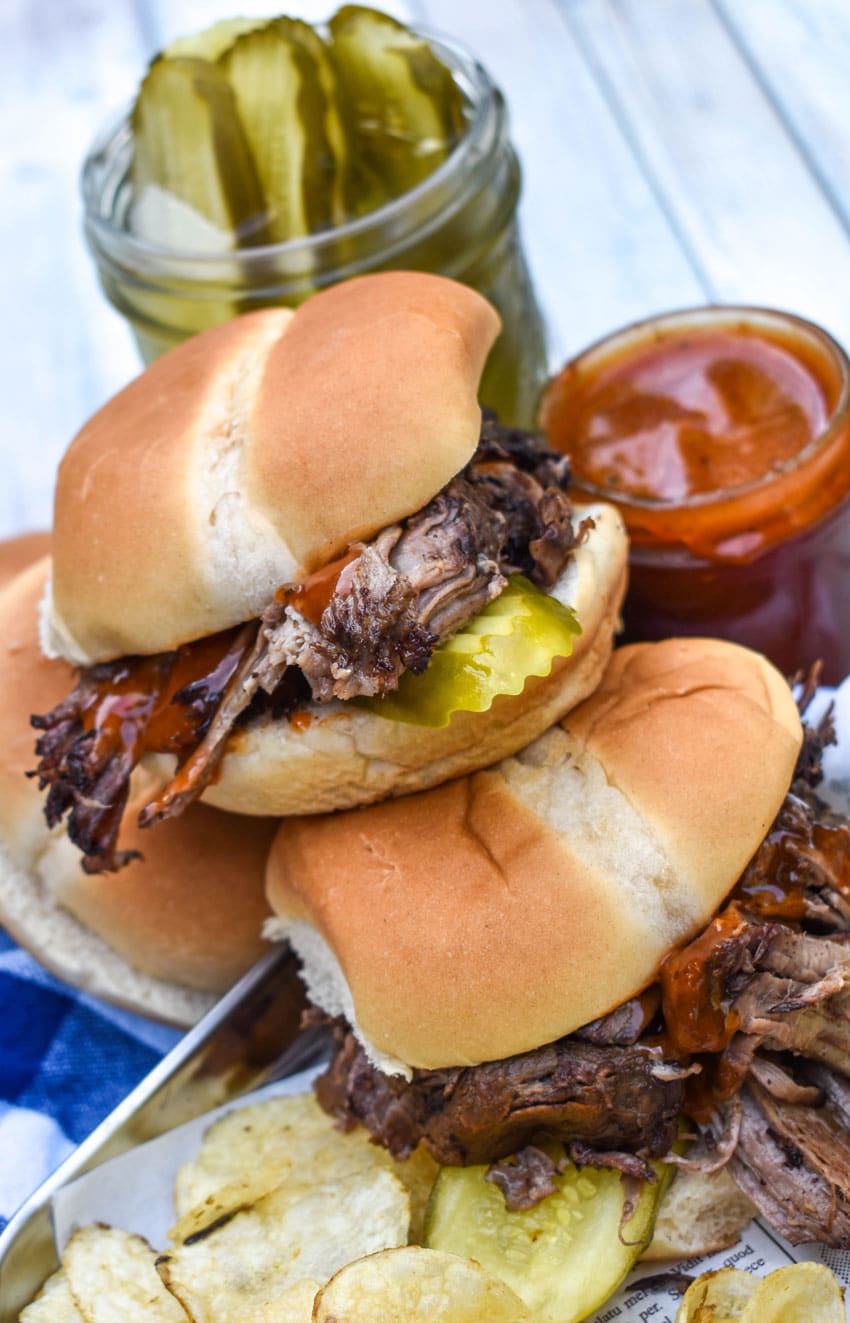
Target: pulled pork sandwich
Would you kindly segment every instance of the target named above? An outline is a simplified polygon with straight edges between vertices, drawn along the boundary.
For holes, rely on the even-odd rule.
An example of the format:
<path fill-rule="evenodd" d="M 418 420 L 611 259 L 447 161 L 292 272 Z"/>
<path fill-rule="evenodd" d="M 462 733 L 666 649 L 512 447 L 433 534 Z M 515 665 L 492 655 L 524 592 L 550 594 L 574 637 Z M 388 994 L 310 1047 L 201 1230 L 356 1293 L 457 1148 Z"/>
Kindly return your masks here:
<path fill-rule="evenodd" d="M 209 331 L 167 354 L 104 407 L 79 433 L 61 465 L 56 493 L 53 576 L 44 607 L 43 649 L 81 668 L 72 692 L 50 711 L 35 710 L 40 775 L 51 825 L 67 813 L 69 834 L 84 853 L 86 870 L 117 870 L 129 856 L 115 845 L 134 765 L 158 769 L 160 787 L 142 811 L 143 825 L 175 815 L 194 797 L 242 814 L 302 814 L 345 807 L 436 784 L 518 749 L 594 688 L 607 660 L 625 583 L 626 539 L 618 514 L 605 504 L 574 512 L 567 497 L 568 463 L 534 436 L 483 419 L 476 396 L 481 370 L 500 323 L 491 306 L 472 290 L 438 276 L 392 272 L 353 280 L 315 296 L 294 314 L 278 308 L 251 314 Z"/>
<path fill-rule="evenodd" d="M 37 785 L 24 774 L 33 761 L 27 714 L 57 704 L 74 681 L 68 664 L 43 658 L 38 647 L 38 604 L 43 595 L 49 562 L 43 557 L 0 590 L 0 923 L 61 979 L 130 1009 L 179 1025 L 192 1024 L 266 948 L 259 931 L 268 910 L 264 895 L 264 866 L 277 821 L 236 816 L 194 804 L 180 820 L 168 823 L 152 838 L 144 860 L 133 861 L 118 878 L 87 876 L 79 867 L 79 855 L 61 825 L 48 830 Z M 151 790 L 140 771 L 129 786 L 130 806 L 143 804 Z M 120 844 L 125 850 L 137 850 L 140 830 L 131 817 L 122 829 Z"/>
<path fill-rule="evenodd" d="M 488 1164 L 511 1208 L 530 1207 L 553 1189 L 554 1165 L 539 1144 L 558 1139 L 578 1165 L 617 1168 L 628 1177 L 654 1181 L 653 1158 L 708 1175 L 724 1167 L 742 1192 L 732 1216 L 747 1221 L 752 1203 L 787 1239 L 850 1247 L 850 831 L 817 798 L 820 752 L 828 727 L 804 734 L 789 686 L 761 656 L 728 642 L 686 639 L 619 649 L 594 695 L 516 756 L 437 790 L 316 821 L 284 821 L 269 857 L 270 935 L 288 939 L 299 954 L 311 999 L 336 1023 L 334 1059 L 316 1084 L 319 1100 L 345 1127 L 360 1124 L 400 1159 L 421 1144 L 443 1165 Z M 712 1231 L 716 1247 L 737 1228 L 718 1205 Z M 672 1150 L 682 1125 L 698 1141 L 684 1157 Z M 727 1178 L 705 1187 L 723 1203 L 731 1186 Z"/>

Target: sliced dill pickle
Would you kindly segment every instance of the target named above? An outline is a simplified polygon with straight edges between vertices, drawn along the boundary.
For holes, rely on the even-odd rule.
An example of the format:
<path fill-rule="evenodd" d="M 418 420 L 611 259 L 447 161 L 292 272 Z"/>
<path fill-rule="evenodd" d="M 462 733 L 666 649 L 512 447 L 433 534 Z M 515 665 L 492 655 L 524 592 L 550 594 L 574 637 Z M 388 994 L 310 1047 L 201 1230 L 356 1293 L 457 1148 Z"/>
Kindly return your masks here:
<path fill-rule="evenodd" d="M 573 611 L 539 589 L 521 575 L 511 576 L 503 593 L 436 649 L 423 675 L 403 674 L 398 689 L 383 696 L 355 700 L 376 715 L 394 720 L 431 727 L 444 727 L 456 711 L 479 712 L 489 710 L 496 696 L 520 694 L 529 676 L 547 677 L 556 658 L 569 656 L 581 628 Z"/>
<path fill-rule="evenodd" d="M 157 59 L 153 62 L 141 86 L 132 117 L 134 148 L 132 172 L 134 193 L 138 197 L 152 184 L 181 201 L 218 229 L 236 234 L 238 242 L 262 239 L 263 199 L 253 159 L 239 120 L 233 93 L 219 69 L 203 59 L 186 57 Z"/>
<path fill-rule="evenodd" d="M 175 38 L 161 53 L 167 58 L 196 57 L 215 62 L 239 36 L 262 25 L 266 20 L 238 17 L 219 21 L 199 32 Z"/>
<path fill-rule="evenodd" d="M 557 1190 L 528 1211 L 508 1212 L 500 1189 L 485 1179 L 487 1167 L 442 1168 L 433 1188 L 426 1213 L 424 1245 L 476 1260 L 486 1271 L 504 1280 L 529 1308 L 536 1323 L 577 1323 L 603 1304 L 615 1290 L 651 1239 L 657 1207 L 666 1185 L 664 1171 L 658 1163 L 660 1179 L 655 1183 L 642 1182 L 634 1211 L 623 1224 L 625 1189 L 618 1171 L 577 1167 L 567 1160 L 561 1145 L 543 1144 L 554 1160 L 567 1162 L 563 1173 L 555 1178 Z"/>
<path fill-rule="evenodd" d="M 363 195 L 358 200 L 359 213 L 415 187 L 445 159 L 463 129 L 463 98 L 448 69 L 439 61 L 427 42 L 390 17 L 362 5 L 344 5 L 330 21 L 331 53 L 339 78 L 356 147 L 358 171 Z"/>
<path fill-rule="evenodd" d="M 325 128 L 325 97 L 320 84 L 315 61 L 301 44 L 292 41 L 282 23 L 274 21 L 241 36 L 227 49 L 220 63 L 235 96 L 240 118 L 255 161 L 267 209 L 269 242 L 282 242 L 325 227 L 331 222 L 332 164 Z"/>
<path fill-rule="evenodd" d="M 324 125 L 328 154 L 324 169 L 329 176 L 331 195 L 331 224 L 338 225 L 344 223 L 354 213 L 355 203 L 353 191 L 351 153 L 344 122 L 344 114 L 335 72 L 327 46 L 318 32 L 309 24 L 301 20 L 282 17 L 274 21 L 277 26 L 313 60 L 319 85 L 324 96 Z"/>

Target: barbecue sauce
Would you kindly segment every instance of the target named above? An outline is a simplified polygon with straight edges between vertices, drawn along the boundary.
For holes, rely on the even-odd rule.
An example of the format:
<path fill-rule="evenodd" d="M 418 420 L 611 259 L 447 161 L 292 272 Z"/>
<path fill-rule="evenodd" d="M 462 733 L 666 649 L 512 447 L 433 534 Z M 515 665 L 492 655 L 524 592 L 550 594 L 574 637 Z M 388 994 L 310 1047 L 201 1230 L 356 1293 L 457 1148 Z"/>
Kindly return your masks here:
<path fill-rule="evenodd" d="M 83 730 L 96 732 L 95 740 L 123 752 L 135 765 L 145 753 L 172 753 L 185 764 L 178 778 L 181 788 L 189 789 L 194 778 L 192 756 L 214 707 L 213 700 L 223 692 L 254 638 L 245 636 L 245 627 L 237 627 L 187 643 L 174 651 L 149 657 L 133 656 L 92 670 L 104 672 L 101 686 L 83 715 Z M 361 548 L 354 548 L 297 584 L 286 584 L 275 593 L 275 602 L 291 606 L 317 626 L 338 585 L 344 569 L 360 557 Z M 297 731 L 308 728 L 309 714 L 292 713 L 289 719 Z"/>
<path fill-rule="evenodd" d="M 302 582 L 284 585 L 275 593 L 275 601 L 284 606 L 290 606 L 306 619 L 316 626 L 320 624 L 321 618 L 337 589 L 344 570 L 361 556 L 362 548 L 351 548 L 341 557 L 316 571 Z"/>
<path fill-rule="evenodd" d="M 731 1040 L 739 1025 L 738 1018 L 724 992 L 723 946 L 725 941 L 738 935 L 746 925 L 738 909 L 733 903 L 708 925 L 702 933 L 684 948 L 669 955 L 662 964 L 660 972 L 662 999 L 667 1041 L 675 1054 L 687 1056 L 693 1054 L 722 1052 Z"/>
<path fill-rule="evenodd" d="M 837 683 L 850 669 L 850 612 L 847 608 L 847 567 L 850 562 L 850 364 L 841 349 L 820 329 L 789 315 L 744 309 L 707 309 L 661 317 L 619 333 L 576 358 L 548 387 L 541 418 L 551 444 L 570 455 L 575 488 L 618 505 L 625 519 L 631 541 L 630 586 L 624 613 L 626 642 L 685 634 L 726 637 L 761 650 L 789 674 L 823 657 L 825 683 Z"/>
<path fill-rule="evenodd" d="M 208 716 L 205 698 L 221 691 L 244 653 L 245 647 L 234 646 L 241 630 L 233 629 L 186 644 L 173 652 L 146 657 L 129 657 L 116 664 L 93 668 L 93 673 L 105 672 L 92 702 L 82 715 L 83 730 L 96 732 L 95 739 L 121 749 L 134 764 L 147 752 L 176 754 L 180 759 L 197 742 L 200 730 Z"/>

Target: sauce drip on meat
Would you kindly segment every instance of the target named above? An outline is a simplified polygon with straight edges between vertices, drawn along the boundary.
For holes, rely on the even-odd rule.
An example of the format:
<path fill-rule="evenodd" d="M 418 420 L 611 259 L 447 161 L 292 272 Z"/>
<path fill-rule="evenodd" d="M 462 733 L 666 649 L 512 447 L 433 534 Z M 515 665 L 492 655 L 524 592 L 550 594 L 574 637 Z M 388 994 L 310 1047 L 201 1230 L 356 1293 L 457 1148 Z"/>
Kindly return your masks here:
<path fill-rule="evenodd" d="M 724 950 L 744 929 L 744 922 L 736 905 L 732 904 L 708 925 L 706 929 L 686 947 L 669 955 L 661 966 L 662 1001 L 667 1039 L 675 1054 L 685 1055 L 720 1052 L 727 1046 L 737 1029 L 739 1023 L 726 988 Z"/>
<path fill-rule="evenodd" d="M 346 567 L 358 559 L 361 553 L 361 548 L 350 548 L 344 555 L 316 571 L 302 582 L 282 586 L 275 594 L 275 602 L 285 606 L 290 606 L 314 625 L 319 625 L 322 616 L 338 588 L 341 576 Z"/>
<path fill-rule="evenodd" d="M 181 760 L 197 740 L 209 716 L 209 704 L 212 696 L 224 688 L 244 652 L 244 647 L 233 647 L 240 630 L 234 629 L 181 646 L 175 652 L 148 657 L 132 657 L 96 669 L 107 672 L 82 718 L 83 729 L 113 747 L 120 746 L 137 762 L 146 753 L 173 753 Z"/>

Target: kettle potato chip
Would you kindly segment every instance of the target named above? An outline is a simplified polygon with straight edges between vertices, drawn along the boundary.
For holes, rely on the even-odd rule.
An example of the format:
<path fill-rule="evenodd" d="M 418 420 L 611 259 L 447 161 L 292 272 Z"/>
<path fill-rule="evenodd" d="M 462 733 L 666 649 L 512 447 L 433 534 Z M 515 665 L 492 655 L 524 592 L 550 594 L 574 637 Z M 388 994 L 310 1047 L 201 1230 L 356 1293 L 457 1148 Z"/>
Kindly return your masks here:
<path fill-rule="evenodd" d="M 378 1252 L 343 1267 L 318 1294 L 313 1317 L 315 1323 L 389 1323 L 515 1323 L 524 1323 L 532 1317 L 530 1311 L 505 1283 L 486 1272 L 476 1263 L 444 1252 L 414 1247 Z"/>
<path fill-rule="evenodd" d="M 73 1299 L 65 1272 L 61 1268 L 48 1278 L 38 1295 L 20 1314 L 20 1323 L 84 1323 L 83 1317 L 80 1313 Z"/>
<path fill-rule="evenodd" d="M 845 1310 L 843 1293 L 834 1274 L 825 1265 L 809 1262 L 803 1262 L 774 1270 L 760 1282 L 741 1317 L 742 1323 L 845 1323 Z"/>
<path fill-rule="evenodd" d="M 93 1225 L 75 1232 L 66 1246 L 62 1260 L 73 1298 L 85 1323 L 125 1323 L 131 1319 L 140 1323 L 186 1323 L 185 1311 L 174 1297 L 167 1292 L 155 1268 L 155 1252 L 140 1236 L 100 1225 Z"/>
<path fill-rule="evenodd" d="M 437 1164 L 423 1148 L 403 1162 L 397 1162 L 386 1151 L 371 1142 L 365 1128 L 343 1133 L 310 1093 L 275 1098 L 230 1112 L 207 1131 L 198 1155 L 179 1169 L 175 1189 L 175 1203 L 179 1219 L 169 1236 L 179 1242 L 231 1209 L 235 1210 L 258 1199 L 284 1183 L 293 1182 L 300 1185 L 329 1183 L 360 1171 L 385 1169 L 397 1176 L 409 1190 L 411 1205 L 411 1240 L 421 1236 L 425 1207 L 438 1171 Z"/>
<path fill-rule="evenodd" d="M 409 1197 L 402 1183 L 388 1171 L 382 1170 L 356 1173 L 332 1183 L 314 1186 L 283 1186 L 162 1257 L 156 1265 L 167 1287 L 181 1302 L 194 1323 L 239 1323 L 277 1317 L 275 1311 L 292 1287 L 307 1277 L 324 1284 L 343 1265 L 377 1250 L 406 1244 L 409 1226 Z"/>

